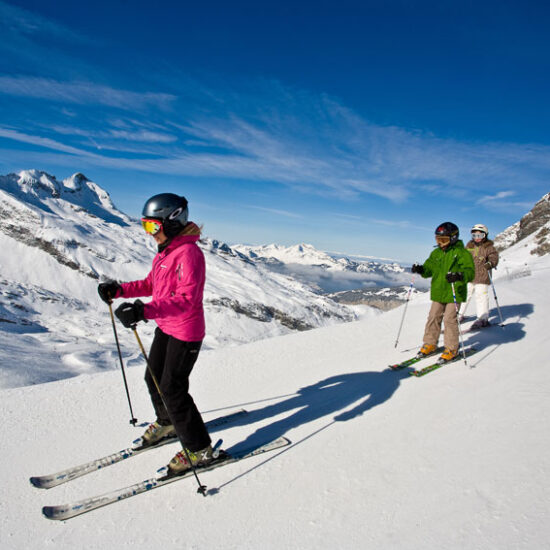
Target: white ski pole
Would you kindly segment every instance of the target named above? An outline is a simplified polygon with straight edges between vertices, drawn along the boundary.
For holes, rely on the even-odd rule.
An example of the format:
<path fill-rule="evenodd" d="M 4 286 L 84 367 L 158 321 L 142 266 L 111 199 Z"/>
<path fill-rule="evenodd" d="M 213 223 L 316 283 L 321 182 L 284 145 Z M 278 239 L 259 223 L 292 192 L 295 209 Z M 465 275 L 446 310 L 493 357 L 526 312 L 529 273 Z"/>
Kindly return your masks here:
<path fill-rule="evenodd" d="M 456 298 L 455 287 L 454 282 L 451 283 L 454 304 L 456 312 L 458 329 L 459 330 L 460 342 L 462 349 L 462 353 L 465 364 L 467 367 L 467 362 L 464 343 L 463 335 L 458 318 L 459 314 L 459 310 Z"/>
<path fill-rule="evenodd" d="M 410 297 L 412 292 L 414 281 L 414 274 L 413 274 L 410 285 L 402 317 L 400 325 L 394 347 L 395 348 L 397 347 L 400 335 L 403 325 L 406 312 Z"/>
<path fill-rule="evenodd" d="M 490 271 L 488 271 L 488 273 L 495 301 L 499 315 L 500 321 L 500 326 L 504 328 L 504 323 L 503 319 L 499 305 L 495 289 L 491 275 Z"/>

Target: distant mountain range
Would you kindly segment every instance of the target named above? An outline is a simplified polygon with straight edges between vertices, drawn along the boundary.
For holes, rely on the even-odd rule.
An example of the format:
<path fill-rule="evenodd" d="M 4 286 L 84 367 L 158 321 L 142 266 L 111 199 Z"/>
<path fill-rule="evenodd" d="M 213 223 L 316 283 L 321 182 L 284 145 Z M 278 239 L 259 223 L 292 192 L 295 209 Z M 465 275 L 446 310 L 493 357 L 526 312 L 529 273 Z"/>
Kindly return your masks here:
<path fill-rule="evenodd" d="M 311 245 L 303 243 L 288 247 L 274 244 L 260 246 L 240 245 L 232 245 L 233 249 L 253 261 L 261 263 L 274 272 L 283 273 L 310 285 L 318 292 L 325 295 L 339 303 L 354 306 L 359 305 L 368 306 L 383 310 L 391 309 L 401 304 L 407 295 L 410 278 L 403 266 L 393 261 L 371 259 L 367 261 L 360 261 L 320 251 Z M 418 288 L 425 289 L 426 285 L 421 283 Z"/>

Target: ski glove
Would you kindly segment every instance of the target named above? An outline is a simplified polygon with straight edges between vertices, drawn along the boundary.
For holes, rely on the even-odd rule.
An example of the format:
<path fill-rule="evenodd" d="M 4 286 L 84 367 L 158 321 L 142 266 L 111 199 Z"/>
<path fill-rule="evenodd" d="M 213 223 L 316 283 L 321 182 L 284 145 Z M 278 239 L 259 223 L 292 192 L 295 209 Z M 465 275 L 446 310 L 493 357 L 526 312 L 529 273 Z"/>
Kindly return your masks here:
<path fill-rule="evenodd" d="M 421 276 L 424 270 L 423 265 L 419 264 L 413 264 L 411 268 L 411 272 L 414 273 L 419 273 Z"/>
<path fill-rule="evenodd" d="M 492 263 L 488 261 L 484 264 L 484 265 L 487 270 L 491 270 L 493 267 Z"/>
<path fill-rule="evenodd" d="M 448 272 L 446 276 L 446 280 L 450 283 L 453 283 L 459 281 L 463 281 L 464 277 L 463 273 L 459 272 Z"/>
<path fill-rule="evenodd" d="M 127 328 L 132 328 L 140 321 L 145 321 L 144 312 L 144 303 L 137 299 L 134 303 L 128 302 L 123 303 L 115 310 L 115 314 L 123 325 Z"/>
<path fill-rule="evenodd" d="M 101 299 L 107 304 L 111 304 L 113 299 L 122 294 L 122 288 L 120 284 L 115 281 L 106 281 L 108 282 L 98 284 L 98 293 Z"/>

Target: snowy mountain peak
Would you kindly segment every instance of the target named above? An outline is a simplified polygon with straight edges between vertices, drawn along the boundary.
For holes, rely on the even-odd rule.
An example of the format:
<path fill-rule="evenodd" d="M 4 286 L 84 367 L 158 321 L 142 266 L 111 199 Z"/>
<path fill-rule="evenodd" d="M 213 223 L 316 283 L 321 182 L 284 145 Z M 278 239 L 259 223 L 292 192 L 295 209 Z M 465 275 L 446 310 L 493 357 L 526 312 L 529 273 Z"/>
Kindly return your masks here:
<path fill-rule="evenodd" d="M 76 173 L 61 181 L 46 172 L 33 169 L 21 171 L 17 174 L 9 174 L 5 176 L 0 176 L 0 191 L 4 191 L 17 201 L 26 205 L 31 205 L 36 209 L 47 212 L 64 210 L 68 208 L 74 211 L 81 211 L 104 220 L 109 223 L 127 226 L 131 220 L 116 208 L 107 192 L 97 184 L 91 181 L 81 173 Z"/>
<path fill-rule="evenodd" d="M 84 174 L 79 172 L 74 174 L 70 177 L 65 179 L 63 182 L 66 187 L 76 190 L 81 190 L 82 185 L 90 181 Z"/>
<path fill-rule="evenodd" d="M 61 186 L 54 177 L 44 172 L 36 170 L 23 170 L 18 175 L 17 183 L 22 193 L 31 194 L 38 197 L 50 196 L 56 198 L 60 196 L 61 192 Z M 10 174 L 6 177 L 9 178 Z"/>
<path fill-rule="evenodd" d="M 495 245 L 500 250 L 504 250 L 531 236 L 535 237 L 530 242 L 525 244 L 531 248 L 531 254 L 541 256 L 550 253 L 550 193 L 546 193 L 534 206 L 529 212 L 522 217 L 520 221 L 509 227 L 495 238 Z"/>
<path fill-rule="evenodd" d="M 338 262 L 326 253 L 317 249 L 311 244 L 302 243 L 287 247 L 277 244 L 273 244 L 258 246 L 240 245 L 234 245 L 232 248 L 251 258 L 257 259 L 272 263 L 276 261 L 285 264 L 299 264 L 311 266 L 335 266 Z"/>

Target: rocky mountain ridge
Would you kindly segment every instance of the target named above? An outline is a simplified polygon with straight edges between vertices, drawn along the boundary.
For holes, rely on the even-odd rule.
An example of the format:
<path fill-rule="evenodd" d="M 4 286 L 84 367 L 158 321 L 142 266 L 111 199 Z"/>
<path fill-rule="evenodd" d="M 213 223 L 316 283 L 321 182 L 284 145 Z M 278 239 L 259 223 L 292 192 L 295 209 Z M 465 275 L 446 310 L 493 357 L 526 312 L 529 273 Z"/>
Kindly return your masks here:
<path fill-rule="evenodd" d="M 534 233 L 536 246 L 532 248 L 531 254 L 541 256 L 545 255 L 550 253 L 550 193 L 547 193 L 536 203 L 532 209 L 521 218 L 522 219 L 509 227 L 495 238 L 495 245 L 497 249 L 501 251 L 510 247 L 523 240 Z"/>

